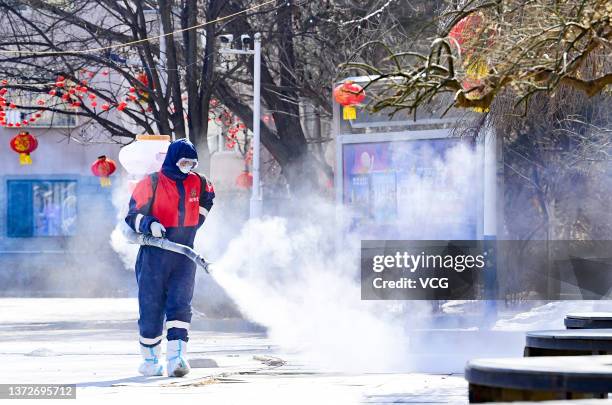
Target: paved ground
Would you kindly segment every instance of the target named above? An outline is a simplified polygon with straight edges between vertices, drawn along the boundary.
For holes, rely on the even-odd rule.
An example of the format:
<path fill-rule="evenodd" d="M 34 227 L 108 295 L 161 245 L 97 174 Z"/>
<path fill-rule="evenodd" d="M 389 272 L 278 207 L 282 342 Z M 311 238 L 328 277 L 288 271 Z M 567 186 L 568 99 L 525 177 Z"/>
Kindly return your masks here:
<path fill-rule="evenodd" d="M 354 374 L 325 372 L 307 367 L 298 355 L 282 352 L 261 332 L 240 321 L 209 321 L 195 318 L 191 335 L 190 348 L 193 371 L 186 378 L 140 377 L 136 371 L 139 361 L 136 325 L 137 304 L 135 300 L 127 299 L 0 299 L 0 383 L 54 383 L 77 384 L 77 402 L 81 403 L 130 404 L 176 403 L 221 404 L 371 404 L 394 403 L 427 404 L 467 404 L 467 385 L 460 373 L 429 373 Z M 421 363 L 434 365 L 453 353 L 433 353 L 421 358 Z M 480 345 L 467 335 L 463 344 L 467 353 Z M 510 335 L 510 339 L 515 346 L 521 336 Z M 443 339 L 447 332 L 440 332 L 431 339 Z M 460 344 L 463 335 L 457 335 Z"/>
<path fill-rule="evenodd" d="M 0 383 L 56 383 L 77 384 L 77 402 L 87 403 L 118 400 L 125 404 L 132 400 L 141 404 L 167 402 L 171 396 L 178 395 L 181 401 L 215 404 L 286 404 L 307 403 L 311 404 L 394 403 L 466 403 L 466 385 L 461 375 L 421 374 L 345 374 L 309 369 L 301 363 L 299 356 L 279 352 L 262 332 L 245 331 L 247 325 L 236 321 L 214 322 L 195 320 L 189 347 L 194 368 L 187 378 L 141 377 L 135 372 L 139 362 L 136 325 L 137 306 L 134 300 L 114 299 L 77 300 L 63 299 L 0 299 Z"/>

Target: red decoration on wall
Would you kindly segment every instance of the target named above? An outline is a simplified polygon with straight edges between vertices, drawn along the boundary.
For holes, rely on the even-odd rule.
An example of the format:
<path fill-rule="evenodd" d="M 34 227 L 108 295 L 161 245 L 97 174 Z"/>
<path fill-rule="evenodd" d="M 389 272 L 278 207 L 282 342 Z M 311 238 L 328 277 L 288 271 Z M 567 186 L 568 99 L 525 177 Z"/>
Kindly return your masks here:
<path fill-rule="evenodd" d="M 32 163 L 30 153 L 34 151 L 38 147 L 38 142 L 36 138 L 27 131 L 22 131 L 11 139 L 10 143 L 11 149 L 19 154 L 19 161 L 21 165 L 27 165 Z M 16 123 L 15 126 L 20 126 L 20 123 Z M 9 126 L 13 126 L 10 123 Z"/>
<path fill-rule="evenodd" d="M 115 161 L 106 157 L 107 156 L 103 155 L 98 157 L 96 161 L 91 165 L 91 170 L 94 175 L 100 178 L 100 183 L 102 187 L 107 187 L 111 185 L 110 175 L 112 175 L 115 171 L 117 166 Z"/>

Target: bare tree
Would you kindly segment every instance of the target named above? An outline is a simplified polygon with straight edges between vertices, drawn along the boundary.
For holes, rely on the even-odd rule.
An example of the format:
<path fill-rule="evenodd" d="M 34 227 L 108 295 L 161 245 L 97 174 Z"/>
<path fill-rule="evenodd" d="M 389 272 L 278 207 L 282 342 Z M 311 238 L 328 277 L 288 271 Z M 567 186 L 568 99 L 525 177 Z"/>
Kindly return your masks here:
<path fill-rule="evenodd" d="M 15 107 L 33 114 L 48 110 L 61 115 L 78 115 L 84 123 L 108 134 L 118 142 L 128 142 L 139 132 L 171 134 L 181 137 L 188 136 L 196 143 L 205 163 L 209 163 L 207 139 L 210 102 L 213 95 L 248 127 L 252 129 L 252 57 L 240 56 L 227 63 L 227 58 L 219 53 L 219 35 L 233 34 L 233 47 L 242 47 L 241 35 L 261 32 L 264 52 L 262 60 L 262 99 L 264 111 L 273 118 L 261 123 L 263 144 L 277 162 L 292 188 L 302 185 L 318 186 L 321 179 L 329 178 L 334 174 L 318 145 L 331 140 L 320 135 L 315 139 L 303 129 L 300 106 L 305 103 L 314 106 L 322 122 L 330 119 L 332 109 L 331 90 L 338 73 L 337 66 L 361 44 L 385 36 L 397 43 L 405 42 L 405 22 L 432 12 L 432 8 L 379 0 L 319 0 L 314 2 L 290 0 L 180 0 L 111 1 L 107 0 L 60 2 L 39 0 L 13 1 L 0 1 L 0 77 L 6 78 L 7 100 L 19 100 L 21 94 L 43 99 L 44 106 L 17 102 Z M 55 86 L 59 75 L 65 80 L 62 89 Z M 378 51 L 366 57 L 373 61 L 380 56 Z M 75 91 L 65 100 L 66 92 L 74 88 L 87 91 Z M 86 94 L 96 95 L 94 107 Z"/>
<path fill-rule="evenodd" d="M 489 109 L 495 97 L 505 91 L 511 91 L 517 104 L 527 101 L 538 92 L 552 93 L 562 85 L 568 85 L 584 92 L 589 96 L 597 94 L 612 82 L 610 55 L 612 32 L 610 22 L 612 11 L 608 0 L 537 1 L 517 0 L 492 1 L 468 0 L 463 2 L 454 2 L 434 21 L 440 26 L 437 35 L 433 37 L 428 52 L 410 51 L 395 51 L 380 42 L 365 44 L 364 48 L 383 47 L 387 52 L 387 58 L 375 65 L 359 60 L 358 55 L 344 66 L 378 76 L 376 81 L 386 79 L 386 90 L 372 106 L 374 110 L 388 109 L 392 111 L 405 110 L 411 112 L 441 95 L 451 93 L 453 100 L 449 107 Z"/>
<path fill-rule="evenodd" d="M 118 141 L 123 137 L 132 138 L 141 131 L 174 135 L 184 138 L 188 132 L 207 162 L 208 150 L 206 143 L 208 108 L 214 82 L 214 41 L 208 41 L 203 48 L 201 37 L 194 27 L 203 20 L 214 21 L 221 12 L 219 2 L 208 2 L 204 7 L 195 0 L 184 1 L 179 4 L 163 1 L 119 2 L 102 0 L 98 1 L 50 2 L 39 0 L 0 2 L 2 29 L 0 73 L 7 81 L 5 87 L 10 97 L 14 92 L 40 96 L 46 103 L 37 106 L 16 104 L 17 108 L 27 111 L 41 110 L 81 116 L 85 122 L 107 132 L 113 138 Z M 181 30 L 179 35 L 168 35 L 154 40 L 161 32 L 170 33 Z M 159 40 L 165 42 L 165 55 L 160 55 Z M 85 98 L 83 92 L 95 96 L 93 105 Z M 65 81 L 61 89 L 54 85 L 58 77 Z M 86 90 L 73 92 L 73 87 Z"/>

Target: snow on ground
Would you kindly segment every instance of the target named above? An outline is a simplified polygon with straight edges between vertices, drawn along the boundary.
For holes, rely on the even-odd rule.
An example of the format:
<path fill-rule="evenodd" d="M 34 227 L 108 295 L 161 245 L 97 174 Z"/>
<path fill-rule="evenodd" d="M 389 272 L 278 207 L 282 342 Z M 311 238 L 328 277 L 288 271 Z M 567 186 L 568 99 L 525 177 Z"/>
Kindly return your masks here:
<path fill-rule="evenodd" d="M 136 371 L 139 363 L 137 323 L 137 304 L 135 299 L 24 299 L 2 298 L 0 304 L 0 381 L 5 384 L 48 383 L 76 384 L 78 403 L 107 403 L 114 400 L 125 403 L 151 404 L 179 400 L 183 403 L 230 404 L 339 404 L 408 402 L 413 403 L 467 403 L 467 385 L 461 375 L 412 373 L 359 374 L 337 373 L 309 368 L 297 354 L 283 353 L 261 332 L 249 332 L 231 319 L 223 332 L 202 328 L 210 323 L 194 321 L 190 342 L 191 359 L 209 365 L 216 363 L 219 367 L 195 368 L 186 378 L 140 377 Z M 280 358 L 287 362 L 279 367 L 276 360 Z M 38 405 L 45 400 L 35 400 Z"/>
<path fill-rule="evenodd" d="M 186 378 L 142 377 L 136 372 L 139 362 L 137 322 L 138 310 L 136 299 L 34 299 L 0 298 L 0 383 L 7 384 L 77 384 L 77 403 L 108 403 L 115 400 L 122 403 L 153 404 L 178 400 L 182 403 L 213 404 L 376 404 L 393 403 L 430 404 L 467 404 L 467 385 L 461 373 L 466 360 L 478 357 L 494 357 L 521 356 L 524 340 L 524 330 L 561 327 L 566 312 L 609 309 L 599 304 L 583 302 L 559 302 L 538 306 L 529 311 L 498 321 L 494 330 L 480 330 L 476 328 L 458 328 L 412 331 L 406 344 L 411 354 L 409 362 L 415 369 L 392 373 L 349 373 L 315 368 L 297 353 L 287 353 L 277 347 L 261 329 L 241 320 L 208 320 L 199 315 L 194 316 L 189 349 L 194 368 Z M 35 400 L 38 405 L 46 400 Z"/>
<path fill-rule="evenodd" d="M 527 311 L 519 313 L 507 319 L 501 319 L 497 321 L 492 330 L 503 331 L 523 331 L 553 329 L 565 329 L 564 322 L 565 316 L 569 313 L 575 313 L 597 311 L 612 311 L 612 302 L 608 301 L 556 301 L 537 306 Z"/>
<path fill-rule="evenodd" d="M 86 299 L 58 298 L 8 298 L 0 300 L 0 324 L 4 325 L 8 323 L 25 324 L 38 323 L 91 321 L 109 321 L 134 320 L 138 315 L 138 304 L 136 299 L 130 298 L 90 298 Z"/>

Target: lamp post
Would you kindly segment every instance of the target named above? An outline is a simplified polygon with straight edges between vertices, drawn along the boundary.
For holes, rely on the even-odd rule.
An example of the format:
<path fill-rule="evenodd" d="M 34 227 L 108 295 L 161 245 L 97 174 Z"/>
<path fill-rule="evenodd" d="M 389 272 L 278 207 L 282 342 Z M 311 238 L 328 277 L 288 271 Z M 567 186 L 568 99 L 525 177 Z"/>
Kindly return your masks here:
<path fill-rule="evenodd" d="M 261 217 L 262 211 L 262 200 L 260 180 L 260 151 L 261 147 L 260 134 L 260 106 L 261 62 L 261 33 L 255 33 L 253 50 L 247 49 L 237 50 L 239 49 L 224 48 L 219 50 L 220 53 L 254 55 L 254 59 L 253 108 L 253 156 L 252 171 L 253 179 L 252 192 L 250 202 L 250 219 Z"/>
<path fill-rule="evenodd" d="M 162 99 L 166 93 L 167 81 L 167 76 L 166 37 L 162 20 L 161 10 L 154 8 L 151 8 L 143 10 L 144 15 L 153 15 L 157 21 L 159 32 L 159 60 L 157 65 L 158 75 L 161 86 L 160 92 Z M 171 131 L 172 142 L 176 139 L 174 131 Z M 189 139 L 189 134 L 187 133 L 187 139 Z"/>

